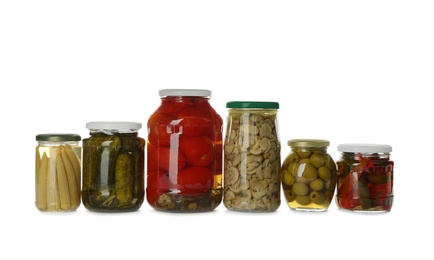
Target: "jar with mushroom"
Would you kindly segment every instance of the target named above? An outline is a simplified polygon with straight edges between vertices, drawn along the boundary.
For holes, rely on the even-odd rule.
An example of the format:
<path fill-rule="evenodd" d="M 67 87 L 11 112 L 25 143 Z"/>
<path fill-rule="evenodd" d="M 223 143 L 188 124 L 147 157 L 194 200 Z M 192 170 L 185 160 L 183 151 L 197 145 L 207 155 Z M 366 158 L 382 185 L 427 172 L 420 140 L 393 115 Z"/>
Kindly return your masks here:
<path fill-rule="evenodd" d="M 333 198 L 337 179 L 336 174 L 336 165 L 334 161 L 327 151 L 330 141 L 317 139 L 294 139 L 288 141 L 288 146 L 291 146 L 291 151 L 285 159 L 282 165 L 282 186 L 285 198 L 290 208 L 295 210 L 306 211 L 326 211 L 328 208 Z"/>
<path fill-rule="evenodd" d="M 40 134 L 35 137 L 38 144 L 36 148 L 35 175 L 35 204 L 37 209 L 44 212 L 54 211 L 59 212 L 74 211 L 80 206 L 81 176 L 81 148 L 79 144 L 81 137 L 76 134 Z"/>
<path fill-rule="evenodd" d="M 233 211 L 254 212 L 271 212 L 277 210 L 281 203 L 280 196 L 280 184 L 281 180 L 280 175 L 281 168 L 280 151 L 280 143 L 278 133 L 277 112 L 280 104 L 275 102 L 241 101 L 233 101 L 226 104 L 228 109 L 227 126 L 224 147 L 224 190 L 223 201 L 226 208 Z"/>

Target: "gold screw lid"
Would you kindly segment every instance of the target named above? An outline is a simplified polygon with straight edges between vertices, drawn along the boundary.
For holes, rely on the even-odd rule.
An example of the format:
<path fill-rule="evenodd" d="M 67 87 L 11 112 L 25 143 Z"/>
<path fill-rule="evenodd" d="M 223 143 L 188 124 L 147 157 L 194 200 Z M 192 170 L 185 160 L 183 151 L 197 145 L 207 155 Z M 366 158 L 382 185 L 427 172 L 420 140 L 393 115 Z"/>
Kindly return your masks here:
<path fill-rule="evenodd" d="M 287 144 L 288 146 L 305 147 L 315 147 L 319 148 L 322 147 L 326 147 L 330 145 L 330 143 L 328 140 L 320 139 L 290 139 L 292 140 L 288 140 Z"/>

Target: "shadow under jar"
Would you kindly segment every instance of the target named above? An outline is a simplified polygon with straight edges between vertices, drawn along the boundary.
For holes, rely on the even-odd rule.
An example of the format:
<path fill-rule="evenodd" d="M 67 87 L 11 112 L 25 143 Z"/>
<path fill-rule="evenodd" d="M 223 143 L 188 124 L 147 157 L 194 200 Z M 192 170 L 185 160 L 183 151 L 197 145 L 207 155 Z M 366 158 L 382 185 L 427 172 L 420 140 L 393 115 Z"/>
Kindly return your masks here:
<path fill-rule="evenodd" d="M 164 89 L 159 91 L 161 104 L 148 120 L 147 173 L 146 197 L 150 206 L 159 211 L 176 212 L 199 212 L 212 211 L 222 202 L 222 119 L 209 103 L 212 91 L 200 89 Z"/>
<path fill-rule="evenodd" d="M 282 184 L 284 195 L 290 208 L 294 210 L 303 211 L 326 211 L 328 208 L 333 198 L 337 180 L 336 165 L 333 159 L 326 151 L 330 141 L 318 139 L 294 139 L 288 141 L 288 146 L 291 146 L 291 151 L 282 164 Z"/>
<path fill-rule="evenodd" d="M 89 122 L 86 126 L 90 132 L 90 137 L 83 140 L 83 173 L 82 196 L 83 205 L 90 211 L 103 212 L 128 212 L 138 210 L 141 206 L 144 200 L 144 148 L 146 143 L 144 139 L 138 136 L 138 131 L 141 127 L 141 123 L 130 122 L 102 121 L 100 122 Z"/>

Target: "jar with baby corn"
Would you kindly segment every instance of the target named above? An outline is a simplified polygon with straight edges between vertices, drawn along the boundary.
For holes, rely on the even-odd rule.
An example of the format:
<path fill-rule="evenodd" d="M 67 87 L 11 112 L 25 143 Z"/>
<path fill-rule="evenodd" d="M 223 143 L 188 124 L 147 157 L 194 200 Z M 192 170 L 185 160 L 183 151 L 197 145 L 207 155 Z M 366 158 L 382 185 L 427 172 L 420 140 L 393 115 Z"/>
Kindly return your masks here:
<path fill-rule="evenodd" d="M 81 176 L 81 147 L 79 143 L 82 138 L 76 134 L 38 134 L 36 137 L 37 144 L 36 148 L 35 173 L 35 205 L 38 210 L 45 212 L 61 212 L 74 211 L 80 206 Z"/>

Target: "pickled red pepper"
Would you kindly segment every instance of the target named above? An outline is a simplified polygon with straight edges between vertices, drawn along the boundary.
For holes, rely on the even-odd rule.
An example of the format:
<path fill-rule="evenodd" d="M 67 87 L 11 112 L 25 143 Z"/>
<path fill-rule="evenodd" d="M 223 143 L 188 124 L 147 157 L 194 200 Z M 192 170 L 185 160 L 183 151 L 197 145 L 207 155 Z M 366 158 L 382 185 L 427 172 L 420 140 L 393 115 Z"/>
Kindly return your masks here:
<path fill-rule="evenodd" d="M 388 156 L 381 153 L 352 153 L 344 152 L 341 160 L 337 162 L 338 168 L 338 182 L 337 199 L 339 207 L 350 210 L 373 211 L 390 211 L 393 201 L 393 170 L 394 162 L 389 160 Z"/>

